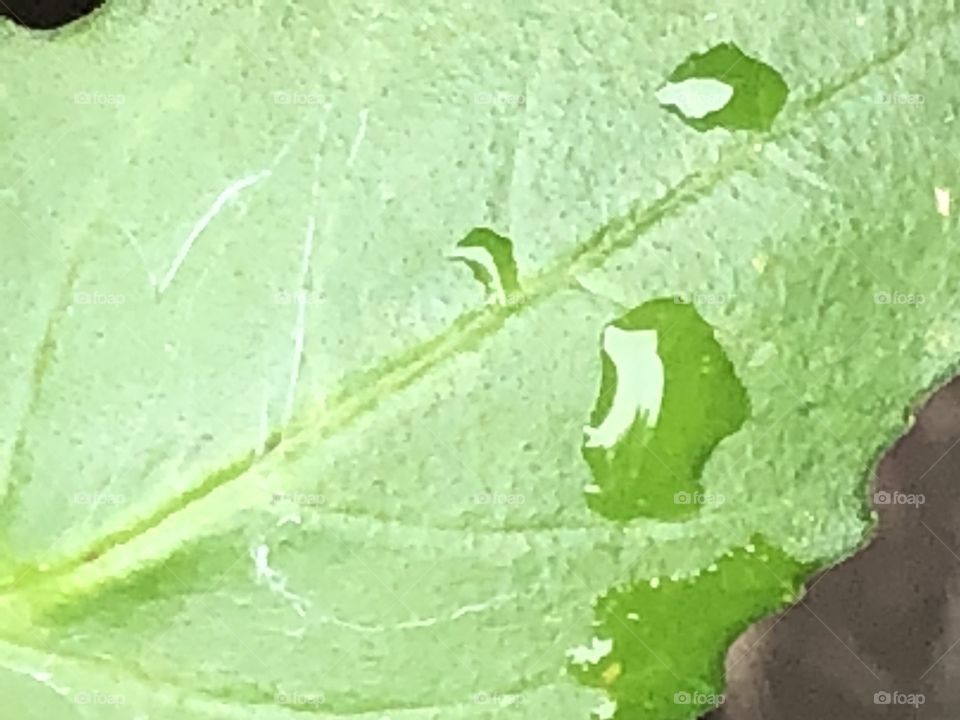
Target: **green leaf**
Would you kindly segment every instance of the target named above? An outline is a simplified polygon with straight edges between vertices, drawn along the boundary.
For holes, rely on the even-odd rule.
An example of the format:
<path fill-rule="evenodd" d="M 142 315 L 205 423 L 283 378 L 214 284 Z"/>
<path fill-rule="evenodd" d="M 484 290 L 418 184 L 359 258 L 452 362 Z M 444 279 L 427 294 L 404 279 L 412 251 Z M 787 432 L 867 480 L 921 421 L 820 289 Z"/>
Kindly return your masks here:
<path fill-rule="evenodd" d="M 736 548 L 694 576 L 653 578 L 612 589 L 597 601 L 597 635 L 590 648 L 575 649 L 571 654 L 573 673 L 586 683 L 606 690 L 617 705 L 613 718 L 654 717 L 666 720 L 691 717 L 692 712 L 700 713 L 722 702 L 715 688 L 721 687 L 724 659 L 723 650 L 744 630 L 746 620 L 756 620 L 799 597 L 800 581 L 812 568 L 796 561 L 759 538 L 741 548 Z M 636 662 L 653 654 L 654 662 Z M 704 651 L 708 648 L 716 649 L 712 654 Z M 606 653 L 591 652 L 595 647 Z"/>
<path fill-rule="evenodd" d="M 803 568 L 832 562 L 857 548 L 869 526 L 862 487 L 877 453 L 905 427 L 910 404 L 954 369 L 960 324 L 956 219 L 940 198 L 957 189 L 956 86 L 946 81 L 958 60 L 955 5 L 885 1 L 870 7 L 753 2 L 709 18 L 691 5 L 492 3 L 455 7 L 204 0 L 178 4 L 115 0 L 88 20 L 49 36 L 0 25 L 3 163 L 0 167 L 0 372 L 5 379 L 0 405 L 0 681 L 10 715 L 50 719 L 293 718 L 356 715 L 365 718 L 578 718 L 636 708 L 719 682 L 714 663 L 737 628 L 778 603 L 779 590 L 762 571 L 729 570 L 737 585 L 691 586 L 677 607 L 697 607 L 696 642 L 644 625 L 644 647 L 622 642 L 624 673 L 614 692 L 568 669 L 568 651 L 592 645 L 605 602 L 658 577 L 692 578 L 759 535 L 770 545 L 793 588 Z M 603 380 L 603 329 L 653 299 L 679 296 L 693 301 L 690 343 L 730 362 L 699 432 L 727 417 L 732 434 L 682 438 L 707 460 L 681 482 L 723 499 L 677 522 L 649 515 L 613 521 L 592 508 L 583 488 L 597 482 L 582 447 Z M 728 43 L 781 75 L 790 93 L 769 130 L 698 132 L 662 109 L 656 93 L 685 59 Z M 474 228 L 490 228 L 510 242 L 523 291 L 488 304 L 449 252 Z M 655 655 L 696 646 L 678 679 L 661 671 Z M 636 599 L 654 615 L 677 618 L 653 596 Z"/>

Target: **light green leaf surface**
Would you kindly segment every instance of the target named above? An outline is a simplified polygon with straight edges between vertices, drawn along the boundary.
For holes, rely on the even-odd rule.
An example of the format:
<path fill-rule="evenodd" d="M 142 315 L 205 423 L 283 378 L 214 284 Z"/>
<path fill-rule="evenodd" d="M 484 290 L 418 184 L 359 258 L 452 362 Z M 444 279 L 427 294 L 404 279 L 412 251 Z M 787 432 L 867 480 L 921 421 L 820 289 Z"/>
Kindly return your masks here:
<path fill-rule="evenodd" d="M 609 711 L 610 694 L 567 671 L 569 652 L 595 640 L 595 604 L 612 589 L 662 576 L 691 577 L 757 535 L 799 562 L 827 563 L 854 549 L 865 531 L 863 482 L 878 451 L 903 429 L 910 404 L 954 368 L 960 316 L 953 269 L 960 258 L 955 217 L 938 214 L 934 188 L 957 189 L 958 21 L 955 2 L 741 3 L 724 10 L 698 2 L 425 4 L 113 0 L 104 11 L 63 32 L 46 36 L 0 25 L 2 163 L 0 167 L 0 327 L 2 512 L 0 689 L 15 716 L 51 718 L 364 718 L 582 718 Z M 692 298 L 748 392 L 752 415 L 714 450 L 699 479 L 704 491 L 726 498 L 681 524 L 641 518 L 619 525 L 588 509 L 583 492 L 593 479 L 580 449 L 601 382 L 600 341 L 604 326 L 654 297 Z M 768 133 L 696 131 L 659 106 L 655 92 L 684 59 L 727 41 L 780 72 L 790 98 Z M 489 227 L 511 240 L 524 292 L 494 306 L 449 251 L 475 227 Z M 696 635 L 718 642 L 771 604 L 769 579 L 730 596 L 739 606 Z M 685 640 L 664 632 L 646 662 L 661 700 L 690 685 L 659 667 Z M 724 650 L 703 646 L 706 667 Z"/>

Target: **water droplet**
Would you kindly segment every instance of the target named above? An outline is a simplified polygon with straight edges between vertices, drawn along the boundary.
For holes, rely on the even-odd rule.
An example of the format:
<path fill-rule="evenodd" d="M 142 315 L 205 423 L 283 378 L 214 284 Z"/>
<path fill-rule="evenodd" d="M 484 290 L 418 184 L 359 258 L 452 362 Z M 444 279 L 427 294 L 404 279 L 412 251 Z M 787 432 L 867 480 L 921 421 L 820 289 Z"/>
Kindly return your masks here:
<path fill-rule="evenodd" d="M 568 673 L 584 685 L 602 690 L 614 704 L 613 720 L 641 717 L 672 719 L 690 718 L 718 703 L 723 681 L 723 659 L 729 645 L 752 622 L 795 600 L 811 567 L 798 561 L 758 536 L 751 542 L 758 552 L 750 553 L 740 547 L 709 566 L 712 572 L 693 574 L 663 586 L 642 580 L 615 587 L 600 597 L 595 604 L 594 633 L 608 640 L 590 656 L 598 661 L 585 664 L 569 653 Z"/>
<path fill-rule="evenodd" d="M 750 413 L 747 394 L 726 354 L 714 335 L 714 329 L 700 316 L 694 305 L 659 298 L 637 307 L 606 327 L 601 336 L 601 382 L 596 403 L 585 430 L 581 451 L 592 472 L 594 481 L 584 489 L 588 507 L 610 519 L 627 520 L 641 516 L 675 519 L 695 514 L 703 504 L 724 502 L 722 497 L 703 494 L 699 479 L 708 456 L 722 439 L 739 429 Z"/>
<path fill-rule="evenodd" d="M 521 295 L 517 266 L 513 254 L 513 245 L 509 239 L 487 228 L 476 228 L 458 243 L 451 259 L 465 263 L 470 269 L 475 279 L 483 285 L 490 299 L 499 304 L 506 305 Z"/>
<path fill-rule="evenodd" d="M 658 93 L 658 97 L 667 109 L 695 129 L 703 131 L 719 127 L 729 130 L 769 130 L 787 100 L 788 88 L 782 76 L 773 67 L 743 53 L 734 43 L 722 43 L 701 54 L 693 54 L 676 68 L 667 79 L 668 83 Z"/>

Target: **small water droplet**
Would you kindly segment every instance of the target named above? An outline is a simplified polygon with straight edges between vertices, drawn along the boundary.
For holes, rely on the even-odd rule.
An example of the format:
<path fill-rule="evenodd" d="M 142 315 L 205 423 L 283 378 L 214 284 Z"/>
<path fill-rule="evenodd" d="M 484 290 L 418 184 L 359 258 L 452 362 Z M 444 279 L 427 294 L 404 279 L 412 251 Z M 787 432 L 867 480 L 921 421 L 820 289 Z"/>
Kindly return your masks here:
<path fill-rule="evenodd" d="M 451 259 L 462 262 L 468 266 L 476 280 L 483 285 L 490 300 L 502 305 L 508 304 L 520 297 L 521 292 L 516 261 L 514 259 L 512 242 L 506 237 L 486 228 L 476 228 L 458 243 Z"/>
<path fill-rule="evenodd" d="M 701 132 L 720 127 L 729 130 L 769 130 L 785 104 L 789 88 L 780 73 L 770 66 L 744 53 L 733 43 L 721 43 L 703 53 L 691 55 L 673 71 L 667 79 L 667 83 L 658 93 L 658 97 L 666 109 L 681 118 L 688 125 Z"/>

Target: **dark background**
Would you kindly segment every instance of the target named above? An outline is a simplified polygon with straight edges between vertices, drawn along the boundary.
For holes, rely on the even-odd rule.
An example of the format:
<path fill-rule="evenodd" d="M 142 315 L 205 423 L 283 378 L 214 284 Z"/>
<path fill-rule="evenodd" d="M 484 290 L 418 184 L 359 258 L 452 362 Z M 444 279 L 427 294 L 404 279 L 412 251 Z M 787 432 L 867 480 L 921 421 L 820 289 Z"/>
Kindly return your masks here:
<path fill-rule="evenodd" d="M 727 654 L 728 683 L 726 705 L 704 717 L 712 720 L 860 720 L 886 718 L 921 720 L 957 720 L 960 716 L 960 458 L 960 379 L 955 379 L 935 395 L 918 414 L 916 425 L 885 454 L 877 469 L 874 490 L 925 495 L 923 505 L 874 505 L 880 520 L 870 544 L 848 560 L 808 580 L 808 595 L 785 612 L 757 623 L 738 639 Z M 876 703 L 875 693 L 923 694 L 922 706 Z"/>
<path fill-rule="evenodd" d="M 29 27 L 41 29 L 52 29 L 69 23 L 87 14 L 97 7 L 103 4 L 104 0 L 0 0 L 0 14 L 9 18 L 22 25 Z"/>

